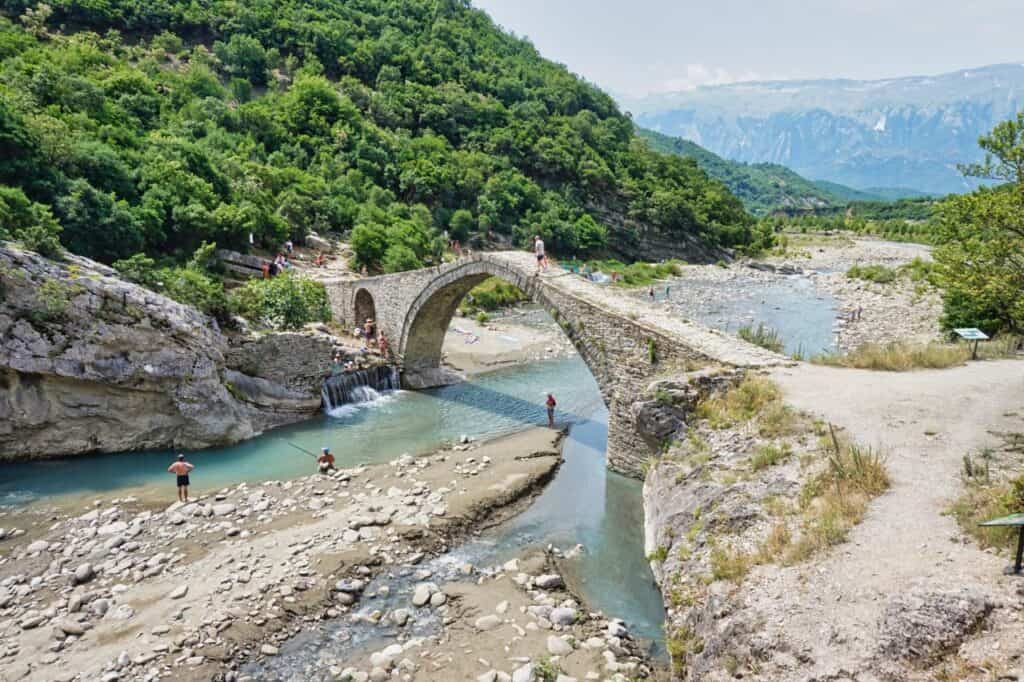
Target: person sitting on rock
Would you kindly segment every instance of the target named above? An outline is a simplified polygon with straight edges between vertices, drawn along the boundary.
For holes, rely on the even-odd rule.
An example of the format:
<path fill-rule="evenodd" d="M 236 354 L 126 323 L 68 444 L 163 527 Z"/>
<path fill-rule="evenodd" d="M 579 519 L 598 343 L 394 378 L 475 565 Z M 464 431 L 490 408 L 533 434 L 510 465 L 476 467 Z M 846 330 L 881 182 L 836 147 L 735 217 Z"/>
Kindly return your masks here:
<path fill-rule="evenodd" d="M 321 456 L 317 460 L 320 473 L 325 474 L 330 471 L 335 469 L 335 457 L 330 452 L 328 447 L 323 447 Z"/>

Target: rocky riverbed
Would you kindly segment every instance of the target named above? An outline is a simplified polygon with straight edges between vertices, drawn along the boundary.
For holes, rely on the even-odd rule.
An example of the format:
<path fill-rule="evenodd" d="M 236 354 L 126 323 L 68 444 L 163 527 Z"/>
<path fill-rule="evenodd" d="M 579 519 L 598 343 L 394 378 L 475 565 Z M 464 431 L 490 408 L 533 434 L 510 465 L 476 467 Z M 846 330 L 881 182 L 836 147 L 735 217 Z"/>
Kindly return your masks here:
<path fill-rule="evenodd" d="M 940 292 L 926 282 L 903 277 L 889 283 L 881 284 L 848 277 L 845 273 L 854 266 L 881 265 L 895 270 L 915 260 L 931 262 L 931 247 L 919 244 L 839 237 L 820 237 L 817 242 L 797 248 L 794 255 L 769 258 L 766 262 L 781 270 L 801 270 L 812 275 L 816 288 L 833 296 L 839 303 L 840 314 L 835 327 L 838 350 L 848 351 L 866 343 L 885 343 L 894 341 L 925 342 L 936 340 L 939 336 L 938 321 L 942 311 Z M 857 310 L 860 315 L 849 315 Z"/>
<path fill-rule="evenodd" d="M 812 244 L 796 248 L 786 255 L 750 261 L 739 261 L 727 267 L 708 265 L 686 265 L 681 275 L 655 285 L 655 301 L 651 302 L 646 291 L 632 292 L 633 296 L 656 306 L 670 306 L 677 314 L 734 333 L 745 323 L 755 327 L 762 322 L 780 332 L 785 340 L 801 339 L 788 351 L 811 355 L 821 352 L 847 351 L 868 342 L 929 341 L 939 337 L 940 293 L 929 284 L 902 276 L 892 283 L 880 284 L 848 277 L 845 272 L 854 265 L 882 265 L 895 269 L 917 258 L 930 261 L 930 248 L 922 245 L 822 237 Z M 860 310 L 859 318 L 850 314 Z"/>
<path fill-rule="evenodd" d="M 577 352 L 561 328 L 543 309 L 533 303 L 511 308 L 493 316 L 487 321 L 482 323 L 471 317 L 456 316 L 451 323 L 444 342 L 444 362 L 449 368 L 472 375 L 513 365 L 572 356 Z"/>
<path fill-rule="evenodd" d="M 621 623 L 587 611 L 565 588 L 551 557 L 543 553 L 495 566 L 460 566 L 467 580 L 454 585 L 435 580 L 423 563 L 452 549 L 459 539 L 518 510 L 553 475 L 560 462 L 560 433 L 536 429 L 487 443 L 462 445 L 424 457 L 404 456 L 386 465 L 360 467 L 293 480 L 237 485 L 183 504 L 136 498 L 97 499 L 61 507 L 6 509 L 0 517 L 0 679 L 76 680 L 239 679 L 274 678 L 272 660 L 286 652 L 294 634 L 333 621 L 349 621 L 379 633 L 381 645 L 353 655 L 350 660 L 324 659 L 302 674 L 314 679 L 465 679 L 469 678 L 530 680 L 550 666 L 591 679 L 638 676 L 649 670 Z M 406 593 L 398 608 L 373 609 L 384 590 L 366 591 L 379 575 L 403 576 Z M 436 625 L 425 631 L 415 625 L 422 620 Z"/>

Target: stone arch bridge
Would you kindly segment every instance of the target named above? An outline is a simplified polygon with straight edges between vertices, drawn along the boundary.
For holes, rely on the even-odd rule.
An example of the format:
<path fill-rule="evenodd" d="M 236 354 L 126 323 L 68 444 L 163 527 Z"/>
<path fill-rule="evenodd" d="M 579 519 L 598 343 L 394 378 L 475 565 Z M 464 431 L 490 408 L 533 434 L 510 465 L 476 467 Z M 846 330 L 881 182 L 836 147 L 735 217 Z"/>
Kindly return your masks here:
<path fill-rule="evenodd" d="M 468 256 L 436 267 L 360 279 L 325 280 L 334 318 L 352 329 L 368 317 L 374 318 L 401 360 L 403 386 L 416 390 L 447 383 L 441 365 L 443 339 L 460 301 L 475 286 L 492 275 L 513 283 L 550 313 L 576 348 L 596 380 L 609 411 L 608 458 L 610 468 L 637 476 L 653 449 L 635 431 L 631 407 L 656 376 L 709 365 L 756 367 L 779 364 L 784 358 L 720 332 L 671 316 L 656 306 L 611 292 L 582 278 L 554 267 L 537 277 L 534 256 L 526 252 L 489 252 Z"/>

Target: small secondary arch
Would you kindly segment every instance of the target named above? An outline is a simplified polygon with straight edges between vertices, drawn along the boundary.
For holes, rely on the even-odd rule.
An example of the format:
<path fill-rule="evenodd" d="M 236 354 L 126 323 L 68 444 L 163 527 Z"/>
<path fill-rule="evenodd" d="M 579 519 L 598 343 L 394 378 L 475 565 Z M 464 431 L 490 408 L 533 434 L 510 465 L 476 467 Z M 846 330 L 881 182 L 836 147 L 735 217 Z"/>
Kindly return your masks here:
<path fill-rule="evenodd" d="M 366 288 L 361 288 L 356 293 L 354 299 L 354 321 L 356 326 L 361 326 L 368 319 L 376 320 L 377 316 L 375 302 L 371 293 Z"/>

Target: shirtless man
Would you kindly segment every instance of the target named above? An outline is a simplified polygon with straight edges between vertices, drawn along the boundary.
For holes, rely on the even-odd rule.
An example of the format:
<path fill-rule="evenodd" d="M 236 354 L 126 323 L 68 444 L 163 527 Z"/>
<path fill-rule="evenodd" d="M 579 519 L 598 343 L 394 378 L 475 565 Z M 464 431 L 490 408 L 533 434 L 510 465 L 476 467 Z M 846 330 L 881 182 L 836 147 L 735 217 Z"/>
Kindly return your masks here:
<path fill-rule="evenodd" d="M 176 461 L 169 466 L 168 471 L 170 473 L 176 474 L 177 478 L 177 482 L 178 500 L 182 502 L 188 502 L 188 490 L 190 483 L 189 476 L 189 472 L 196 468 L 192 464 L 186 461 L 184 454 L 179 454 Z"/>
<path fill-rule="evenodd" d="M 321 456 L 320 456 L 317 461 L 320 473 L 326 474 L 330 471 L 335 469 L 334 464 L 335 460 L 334 456 L 330 453 L 329 448 L 323 447 Z"/>

